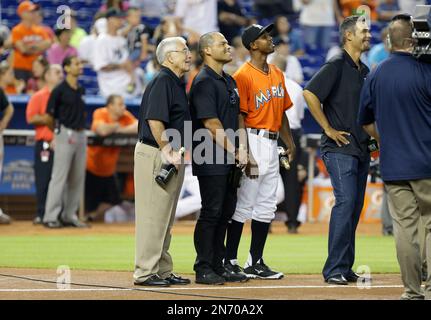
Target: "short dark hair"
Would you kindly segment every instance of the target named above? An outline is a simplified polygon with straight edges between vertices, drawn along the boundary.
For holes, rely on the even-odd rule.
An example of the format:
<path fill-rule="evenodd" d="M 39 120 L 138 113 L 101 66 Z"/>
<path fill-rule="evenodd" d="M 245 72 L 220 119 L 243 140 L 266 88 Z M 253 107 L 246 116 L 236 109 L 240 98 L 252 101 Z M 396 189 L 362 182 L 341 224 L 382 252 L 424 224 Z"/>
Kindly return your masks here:
<path fill-rule="evenodd" d="M 62 64 L 62 68 L 65 69 L 66 66 L 70 66 L 71 65 L 74 58 L 78 58 L 77 57 L 76 55 L 72 55 L 67 57 L 63 60 Z"/>
<path fill-rule="evenodd" d="M 341 45 L 344 45 L 346 43 L 346 39 L 345 35 L 348 31 L 354 33 L 356 29 L 356 25 L 360 16 L 356 15 L 355 15 L 345 18 L 344 21 L 340 24 L 339 28 L 339 32 L 340 40 Z"/>
<path fill-rule="evenodd" d="M 57 66 L 57 64 L 48 64 L 44 69 L 42 76 L 42 79 L 46 81 L 46 76 L 53 67 L 53 66 Z"/>
<path fill-rule="evenodd" d="M 109 105 L 113 104 L 116 98 L 120 98 L 123 96 L 116 94 L 112 94 L 108 96 L 107 101 L 107 105 Z"/>
<path fill-rule="evenodd" d="M 56 28 L 54 32 L 57 38 L 59 38 L 63 32 L 71 31 L 70 29 L 64 28 Z"/>
<path fill-rule="evenodd" d="M 399 49 L 405 49 L 411 46 L 413 43 L 406 45 L 406 40 L 410 39 L 414 40 L 412 39 L 413 27 L 412 22 L 410 16 L 405 14 L 399 14 L 394 17 L 391 21 L 388 28 L 389 32 L 388 31 L 390 41 L 392 48 L 396 50 Z"/>
<path fill-rule="evenodd" d="M 205 58 L 204 49 L 214 44 L 214 35 L 218 33 L 217 31 L 213 31 L 211 32 L 206 33 L 200 37 L 198 45 L 198 50 L 199 54 L 202 58 L 203 59 Z"/>

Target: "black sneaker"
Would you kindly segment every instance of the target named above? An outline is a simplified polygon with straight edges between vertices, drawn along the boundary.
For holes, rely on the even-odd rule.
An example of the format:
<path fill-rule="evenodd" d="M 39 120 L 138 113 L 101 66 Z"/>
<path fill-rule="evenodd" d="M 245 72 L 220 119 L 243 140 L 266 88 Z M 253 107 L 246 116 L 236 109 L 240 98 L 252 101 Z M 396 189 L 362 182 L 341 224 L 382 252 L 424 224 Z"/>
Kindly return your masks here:
<path fill-rule="evenodd" d="M 216 285 L 221 285 L 225 283 L 225 279 L 214 272 L 210 272 L 206 273 L 197 273 L 196 276 L 195 282 L 199 284 Z"/>
<path fill-rule="evenodd" d="M 246 265 L 245 269 L 244 267 L 244 273 L 246 273 L 247 277 L 251 278 L 266 279 L 270 280 L 273 279 L 280 279 L 284 277 L 283 273 L 274 271 L 269 268 L 264 262 L 261 258 L 256 264 L 249 266 Z"/>
<path fill-rule="evenodd" d="M 224 271 L 220 274 L 219 275 L 223 277 L 227 282 L 245 282 L 249 280 L 249 279 L 245 273 L 244 273 L 242 268 L 237 264 L 233 264 L 229 262 L 225 264 L 224 265 Z"/>

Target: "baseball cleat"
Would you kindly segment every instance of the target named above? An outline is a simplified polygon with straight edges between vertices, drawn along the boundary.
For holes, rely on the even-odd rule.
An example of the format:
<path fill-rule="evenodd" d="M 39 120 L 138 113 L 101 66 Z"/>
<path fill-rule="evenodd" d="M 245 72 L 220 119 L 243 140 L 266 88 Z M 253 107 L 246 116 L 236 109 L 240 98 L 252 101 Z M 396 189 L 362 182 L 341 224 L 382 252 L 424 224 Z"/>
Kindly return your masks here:
<path fill-rule="evenodd" d="M 225 270 L 222 275 L 228 282 L 245 282 L 249 280 L 249 277 L 244 273 L 243 269 L 239 266 L 235 260 L 231 261 L 224 264 L 224 270 Z"/>
<path fill-rule="evenodd" d="M 249 266 L 246 265 L 244 269 L 244 273 L 250 278 L 265 279 L 272 280 L 276 280 L 280 279 L 284 277 L 284 274 L 281 272 L 277 272 L 270 269 L 263 261 L 263 259 L 260 259 L 256 264 Z"/>

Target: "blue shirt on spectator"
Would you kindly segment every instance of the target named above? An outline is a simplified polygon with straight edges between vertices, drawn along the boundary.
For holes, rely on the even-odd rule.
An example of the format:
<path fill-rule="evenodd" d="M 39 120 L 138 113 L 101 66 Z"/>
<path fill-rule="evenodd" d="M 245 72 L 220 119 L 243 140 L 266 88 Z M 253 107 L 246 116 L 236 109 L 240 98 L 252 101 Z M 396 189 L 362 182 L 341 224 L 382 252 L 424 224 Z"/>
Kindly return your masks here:
<path fill-rule="evenodd" d="M 381 63 L 368 77 L 362 89 L 358 121 L 362 126 L 375 122 L 380 135 L 380 159 L 382 180 L 387 181 L 414 180 L 431 178 L 431 64 L 419 61 L 408 53 L 396 52 L 391 54 L 389 58 Z"/>
<path fill-rule="evenodd" d="M 389 57 L 389 53 L 386 49 L 384 44 L 380 43 L 372 47 L 373 48 L 369 51 L 368 58 L 368 64 L 372 69 L 387 58 Z"/>

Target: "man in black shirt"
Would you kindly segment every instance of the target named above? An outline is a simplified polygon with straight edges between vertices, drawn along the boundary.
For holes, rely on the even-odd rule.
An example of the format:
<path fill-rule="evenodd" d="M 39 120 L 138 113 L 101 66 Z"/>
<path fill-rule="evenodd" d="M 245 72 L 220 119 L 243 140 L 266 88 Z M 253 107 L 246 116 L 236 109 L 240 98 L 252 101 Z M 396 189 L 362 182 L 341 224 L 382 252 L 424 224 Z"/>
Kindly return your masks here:
<path fill-rule="evenodd" d="M 194 267 L 196 274 L 196 283 L 209 284 L 221 284 L 227 281 L 237 282 L 242 281 L 247 281 L 247 277 L 244 273 L 236 272 L 231 264 L 222 265 L 225 252 L 224 240 L 228 223 L 236 209 L 236 197 L 237 189 L 232 178 L 235 172 L 235 158 L 244 167 L 247 163 L 246 141 L 243 141 L 236 149 L 235 134 L 238 129 L 244 130 L 244 122 L 240 116 L 239 101 L 236 84 L 233 78 L 223 72 L 223 66 L 232 60 L 229 43 L 222 34 L 217 32 L 212 32 L 201 36 L 199 43 L 199 52 L 204 61 L 204 66 L 194 80 L 191 88 L 190 97 L 194 136 L 201 137 L 203 141 L 193 141 L 193 172 L 198 178 L 202 203 L 202 208 L 194 231 L 194 242 L 197 255 Z M 246 133 L 242 137 L 246 140 Z"/>
<path fill-rule="evenodd" d="M 14 113 L 14 109 L 12 105 L 8 100 L 3 90 L 0 87 L 0 112 L 4 114 L 0 121 L 0 178 L 1 176 L 3 161 L 4 150 L 3 141 L 3 132 L 7 127 Z M 0 224 L 10 224 L 10 217 L 3 212 L 0 207 Z"/>
<path fill-rule="evenodd" d="M 162 67 L 160 72 L 148 85 L 144 93 L 138 117 L 138 142 L 135 149 L 134 166 L 136 217 L 136 250 L 134 280 L 135 285 L 154 286 L 165 286 L 190 283 L 190 280 L 179 277 L 173 273 L 173 263 L 169 251 L 171 236 L 171 230 L 175 217 L 176 207 L 184 176 L 184 166 L 181 162 L 181 156 L 178 150 L 183 145 L 184 122 L 189 119 L 189 108 L 184 84 L 180 78 L 190 69 L 191 55 L 184 39 L 180 37 L 171 37 L 161 41 L 156 50 L 157 60 Z M 156 183 L 155 178 L 160 171 L 163 163 L 174 164 L 177 170 L 164 189 Z M 171 133 L 177 136 L 170 143 L 167 135 Z"/>
<path fill-rule="evenodd" d="M 342 53 L 325 64 L 304 89 L 304 96 L 313 116 L 323 129 L 321 141 L 322 157 L 330 175 L 336 201 L 331 213 L 329 232 L 328 257 L 323 270 L 323 276 L 327 283 L 345 285 L 349 282 L 356 282 L 359 276 L 352 270 L 355 254 L 355 234 L 363 204 L 365 192 L 370 158 L 367 149 L 369 137 L 357 122 L 360 94 L 362 86 L 369 70 L 360 60 L 360 55 L 370 47 L 370 40 L 371 36 L 369 28 L 365 22 L 357 16 L 352 16 L 345 19 L 340 26 L 340 35 L 344 49 Z"/>
<path fill-rule="evenodd" d="M 80 228 L 87 227 L 84 223 L 78 220 L 77 213 L 84 188 L 86 161 L 87 139 L 85 133 L 85 104 L 83 100 L 84 89 L 78 85 L 78 77 L 82 74 L 83 64 L 77 56 L 66 57 L 63 63 L 63 68 L 66 74 L 66 78 L 52 92 L 48 101 L 47 112 L 52 118 L 54 125 L 54 141 L 55 149 L 52 174 L 48 189 L 44 221 L 44 226 L 48 228 L 60 228 L 64 226 L 68 226 Z"/>

